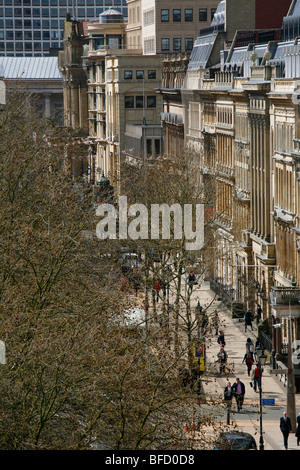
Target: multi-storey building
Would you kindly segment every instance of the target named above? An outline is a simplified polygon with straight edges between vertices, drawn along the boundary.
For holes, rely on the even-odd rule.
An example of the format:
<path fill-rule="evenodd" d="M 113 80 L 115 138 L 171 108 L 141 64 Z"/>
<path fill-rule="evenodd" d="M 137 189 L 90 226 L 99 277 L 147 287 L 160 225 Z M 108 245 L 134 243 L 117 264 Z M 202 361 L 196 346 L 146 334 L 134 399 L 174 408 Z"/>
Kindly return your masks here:
<path fill-rule="evenodd" d="M 63 41 L 64 21 L 67 13 L 70 13 L 73 19 L 80 21 L 87 20 L 94 20 L 98 19 L 100 14 L 110 7 L 115 7 L 125 16 L 127 16 L 127 9 L 126 0 L 102 0 L 98 2 L 95 0 L 0 0 L 0 55 L 13 56 L 41 56 L 48 55 L 63 47 Z"/>
<path fill-rule="evenodd" d="M 254 314 L 259 303 L 262 307 L 262 319 L 264 323 L 264 334 L 262 338 L 270 352 L 277 354 L 277 359 L 286 357 L 288 345 L 300 338 L 300 231 L 299 124 L 299 83 L 300 73 L 299 50 L 300 0 L 294 0 L 282 22 L 280 36 L 277 29 L 254 29 L 250 31 L 236 31 L 232 41 L 223 41 L 227 48 L 219 50 L 219 61 L 215 60 L 217 35 L 225 29 L 226 22 L 219 22 L 218 32 L 209 30 L 196 41 L 187 70 L 185 86 L 181 93 L 185 100 L 184 129 L 185 144 L 198 152 L 199 178 L 206 184 L 212 180 L 215 185 L 214 215 L 216 256 L 214 266 L 214 284 L 219 293 L 223 292 L 230 306 L 235 307 L 237 302 L 241 303 L 243 312 L 249 308 Z M 226 3 L 221 1 L 219 13 L 226 15 Z M 173 92 L 172 87 L 166 93 L 165 106 Z M 253 43 L 246 40 L 251 35 Z"/>
<path fill-rule="evenodd" d="M 109 178 L 115 189 L 115 195 L 119 193 L 121 164 L 125 159 L 139 164 L 146 155 L 160 154 L 162 146 L 162 135 L 160 121 L 160 114 L 162 107 L 162 98 L 155 93 L 161 82 L 161 55 L 144 56 L 139 49 L 127 47 L 126 34 L 126 25 L 121 13 L 113 9 L 109 9 L 100 15 L 99 22 L 91 22 L 87 24 L 86 33 L 78 32 L 78 25 L 72 21 L 66 22 L 65 50 L 60 56 L 60 67 L 64 77 L 65 95 L 66 125 L 79 129 L 86 127 L 87 137 L 91 145 L 90 180 L 97 183 L 102 174 Z"/>
<path fill-rule="evenodd" d="M 131 158 L 141 159 L 143 154 L 161 153 L 160 115 L 161 107 L 161 97 L 156 97 L 155 88 L 160 85 L 161 69 L 161 58 L 157 56 L 147 57 L 140 54 L 138 50 L 125 47 L 125 25 L 123 21 L 118 22 L 117 13 L 109 10 L 101 15 L 101 21 L 109 14 L 111 18 L 110 23 L 90 23 L 88 27 L 89 43 L 88 61 L 89 65 L 89 138 L 94 138 L 97 144 L 96 161 L 96 167 L 98 171 L 110 177 L 112 183 L 116 188 L 120 181 L 121 160 L 127 155 Z M 147 130 L 147 135 L 143 140 L 144 144 L 138 143 L 138 137 L 134 138 L 134 129 L 142 131 L 143 125 Z M 129 149 L 127 143 L 135 139 L 135 145 Z M 100 44 L 100 37 L 104 37 L 104 42 Z M 109 37 L 112 42 L 108 44 Z"/>
<path fill-rule="evenodd" d="M 209 26 L 216 10 L 218 1 L 214 0 L 190 0 L 183 2 L 180 0 L 140 0 L 140 6 L 142 29 L 142 36 L 141 40 L 144 54 L 149 54 L 181 52 L 191 52 L 195 40 L 199 34 L 201 28 Z"/>

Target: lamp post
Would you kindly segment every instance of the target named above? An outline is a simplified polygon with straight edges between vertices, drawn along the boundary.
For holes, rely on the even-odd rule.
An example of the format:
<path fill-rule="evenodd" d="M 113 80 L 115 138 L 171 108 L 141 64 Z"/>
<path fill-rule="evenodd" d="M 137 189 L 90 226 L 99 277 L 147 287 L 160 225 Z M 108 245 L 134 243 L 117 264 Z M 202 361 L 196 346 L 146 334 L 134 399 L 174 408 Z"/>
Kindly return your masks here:
<path fill-rule="evenodd" d="M 265 348 L 263 346 L 259 345 L 256 349 L 257 353 L 257 357 L 259 365 L 260 374 L 259 393 L 259 404 L 260 424 L 260 435 L 259 450 L 264 450 L 263 430 L 262 429 L 262 377 L 263 367 L 266 361 L 267 357 L 264 353 Z"/>

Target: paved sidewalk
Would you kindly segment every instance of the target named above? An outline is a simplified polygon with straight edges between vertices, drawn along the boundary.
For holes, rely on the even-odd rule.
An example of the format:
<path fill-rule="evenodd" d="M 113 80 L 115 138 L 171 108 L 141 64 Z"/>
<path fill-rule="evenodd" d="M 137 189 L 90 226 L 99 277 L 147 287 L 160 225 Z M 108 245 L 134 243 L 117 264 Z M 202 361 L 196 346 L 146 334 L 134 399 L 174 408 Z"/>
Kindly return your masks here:
<path fill-rule="evenodd" d="M 247 372 L 247 367 L 242 362 L 246 350 L 245 343 L 249 336 L 255 344 L 256 338 L 256 322 L 253 326 L 253 331 L 248 327 L 245 333 L 243 320 L 233 319 L 229 313 L 220 301 L 215 300 L 208 310 L 208 315 L 217 308 L 219 314 L 221 327 L 225 333 L 226 345 L 225 349 L 228 355 L 228 360 L 235 370 L 226 375 L 215 374 L 214 379 L 202 384 L 205 392 L 223 396 L 223 391 L 229 379 L 233 385 L 238 376 L 245 385 L 246 389 L 244 405 L 241 411 L 237 413 L 233 400 L 231 418 L 233 424 L 242 430 L 250 433 L 255 437 L 258 447 L 260 434 L 259 421 L 259 393 L 254 391 L 250 386 L 250 379 Z M 279 420 L 286 408 L 286 389 L 276 376 L 270 374 L 271 364 L 267 363 L 264 368 L 263 379 L 263 399 L 275 399 L 275 406 L 263 405 L 263 434 L 265 450 L 284 450 L 283 439 L 279 426 Z M 203 283 L 200 289 L 195 289 L 192 295 L 192 304 L 196 305 L 199 298 L 201 306 L 208 305 L 216 296 L 210 289 L 208 283 Z M 207 370 L 216 370 L 215 362 L 220 348 L 217 342 L 217 335 L 206 344 L 207 356 Z M 300 450 L 293 431 L 289 438 L 289 449 Z M 300 411 L 300 396 L 299 393 L 296 397 L 296 416 Z M 208 379 L 212 379 L 208 371 Z M 223 426 L 226 427 L 226 421 Z"/>

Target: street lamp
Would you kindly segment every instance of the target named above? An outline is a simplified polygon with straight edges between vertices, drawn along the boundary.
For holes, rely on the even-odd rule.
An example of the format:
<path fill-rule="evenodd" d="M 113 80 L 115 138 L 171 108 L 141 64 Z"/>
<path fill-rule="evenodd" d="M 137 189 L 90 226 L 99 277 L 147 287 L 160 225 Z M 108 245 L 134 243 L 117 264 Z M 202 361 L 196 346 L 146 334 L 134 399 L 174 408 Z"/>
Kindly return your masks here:
<path fill-rule="evenodd" d="M 261 345 L 258 345 L 256 349 L 257 354 L 257 358 L 259 365 L 260 376 L 259 391 L 259 404 L 260 424 L 260 437 L 259 450 L 264 450 L 264 444 L 262 426 L 262 377 L 263 367 L 266 361 L 267 357 L 264 353 L 265 348 Z"/>

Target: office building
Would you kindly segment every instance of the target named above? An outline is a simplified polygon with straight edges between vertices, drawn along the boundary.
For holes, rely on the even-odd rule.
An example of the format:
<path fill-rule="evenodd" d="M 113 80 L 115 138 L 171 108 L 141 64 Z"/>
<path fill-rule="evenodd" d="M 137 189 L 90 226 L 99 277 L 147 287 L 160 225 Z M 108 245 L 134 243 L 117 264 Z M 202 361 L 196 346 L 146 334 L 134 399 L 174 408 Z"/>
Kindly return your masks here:
<path fill-rule="evenodd" d="M 70 13 L 71 17 L 76 20 L 85 20 L 94 21 L 99 19 L 99 15 L 103 13 L 108 7 L 116 7 L 127 18 L 127 7 L 126 0 L 102 0 L 98 1 L 94 0 L 0 0 L 0 56 L 43 56 L 57 54 L 57 50 L 63 47 L 63 37 L 64 21 L 67 13 Z"/>

